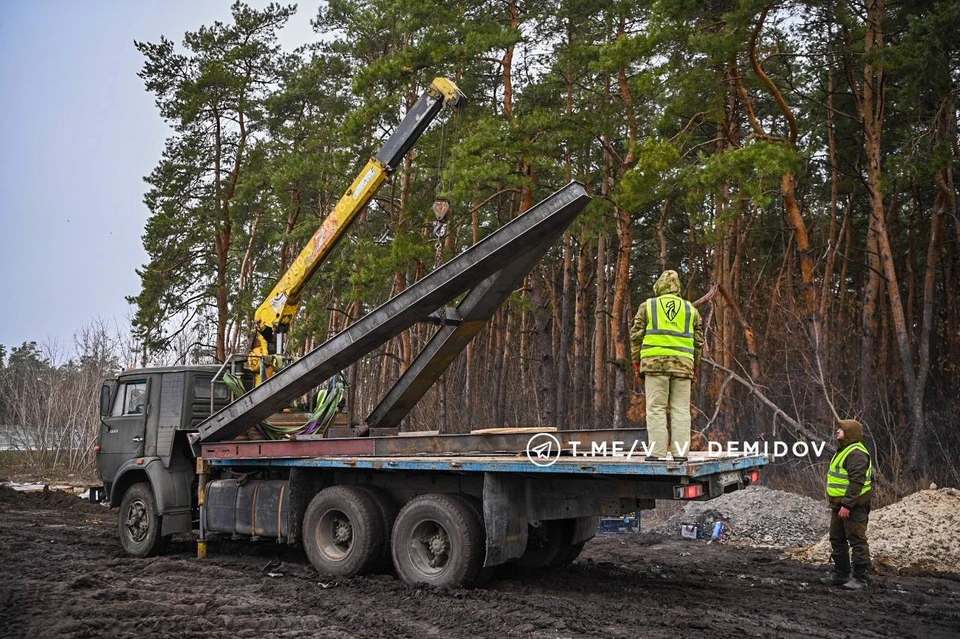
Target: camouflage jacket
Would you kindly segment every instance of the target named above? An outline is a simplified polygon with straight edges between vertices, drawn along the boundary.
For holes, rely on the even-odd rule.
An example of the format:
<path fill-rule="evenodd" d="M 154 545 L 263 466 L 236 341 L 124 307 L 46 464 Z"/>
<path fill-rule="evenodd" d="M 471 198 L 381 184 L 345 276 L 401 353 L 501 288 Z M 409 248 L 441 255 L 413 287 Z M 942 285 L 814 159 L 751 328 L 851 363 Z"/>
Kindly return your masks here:
<path fill-rule="evenodd" d="M 631 332 L 632 356 L 635 362 L 640 362 L 641 374 L 668 375 L 692 379 L 695 369 L 699 367 L 703 340 L 703 321 L 699 312 L 691 305 L 694 316 L 694 359 L 677 356 L 663 356 L 641 357 L 641 349 L 647 325 L 647 300 L 639 308 L 634 320 Z M 666 271 L 658 279 L 654 287 L 654 295 L 679 294 L 681 289 L 679 277 L 674 271 Z"/>

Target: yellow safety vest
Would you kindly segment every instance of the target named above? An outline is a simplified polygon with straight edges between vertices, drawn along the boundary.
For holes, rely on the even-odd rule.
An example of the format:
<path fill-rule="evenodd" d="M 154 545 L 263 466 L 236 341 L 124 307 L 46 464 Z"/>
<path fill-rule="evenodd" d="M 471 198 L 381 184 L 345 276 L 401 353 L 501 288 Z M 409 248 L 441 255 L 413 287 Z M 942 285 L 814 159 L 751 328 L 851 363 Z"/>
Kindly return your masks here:
<path fill-rule="evenodd" d="M 868 451 L 862 442 L 855 442 L 834 455 L 829 467 L 826 484 L 828 497 L 844 497 L 850 482 L 848 474 L 843 465 L 846 459 L 853 450 L 860 450 L 868 456 L 868 467 L 864 484 L 860 496 L 866 493 L 872 489 L 872 460 Z"/>
<path fill-rule="evenodd" d="M 693 325 L 696 311 L 689 302 L 672 293 L 647 300 L 647 322 L 641 348 L 641 357 L 676 356 L 694 359 L 694 340 Z"/>

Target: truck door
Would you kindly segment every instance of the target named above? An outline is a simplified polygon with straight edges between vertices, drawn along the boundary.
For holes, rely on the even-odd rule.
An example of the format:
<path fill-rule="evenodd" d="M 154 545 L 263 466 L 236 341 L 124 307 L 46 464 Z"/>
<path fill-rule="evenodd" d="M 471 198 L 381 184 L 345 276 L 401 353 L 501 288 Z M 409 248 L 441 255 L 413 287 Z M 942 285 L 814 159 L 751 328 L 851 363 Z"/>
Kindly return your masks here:
<path fill-rule="evenodd" d="M 118 384 L 110 413 L 102 417 L 101 423 L 100 444 L 101 449 L 97 458 L 100 475 L 105 484 L 112 483 L 117 471 L 124 462 L 143 455 L 146 420 L 149 407 L 149 379 L 142 379 L 126 379 Z"/>

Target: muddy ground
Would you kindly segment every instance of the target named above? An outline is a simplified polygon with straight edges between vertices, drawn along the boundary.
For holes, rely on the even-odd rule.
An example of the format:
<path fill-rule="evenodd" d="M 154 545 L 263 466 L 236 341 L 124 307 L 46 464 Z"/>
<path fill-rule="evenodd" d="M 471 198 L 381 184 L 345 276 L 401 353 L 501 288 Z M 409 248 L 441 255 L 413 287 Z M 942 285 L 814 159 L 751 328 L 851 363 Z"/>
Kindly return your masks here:
<path fill-rule="evenodd" d="M 960 575 L 878 575 L 871 590 L 853 593 L 814 584 L 824 569 L 781 559 L 777 551 L 673 540 L 650 534 L 602 537 L 590 542 L 576 564 L 545 573 L 524 575 L 503 570 L 486 588 L 467 591 L 440 591 L 406 586 L 390 574 L 335 582 L 319 576 L 297 551 L 272 544 L 212 543 L 210 559 L 197 561 L 189 540 L 175 542 L 165 556 L 141 561 L 123 556 L 115 534 L 116 512 L 59 493 L 21 494 L 0 487 L 0 637 L 350 637 L 630 637 L 635 638 L 732 637 L 960 637 Z"/>

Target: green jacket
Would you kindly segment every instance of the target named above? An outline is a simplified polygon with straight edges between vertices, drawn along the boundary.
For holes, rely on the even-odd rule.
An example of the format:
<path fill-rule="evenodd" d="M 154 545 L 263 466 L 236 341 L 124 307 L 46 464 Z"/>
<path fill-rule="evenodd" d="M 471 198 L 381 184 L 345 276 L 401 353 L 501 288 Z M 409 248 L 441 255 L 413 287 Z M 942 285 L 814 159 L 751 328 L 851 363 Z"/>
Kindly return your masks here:
<path fill-rule="evenodd" d="M 686 378 L 693 378 L 694 370 L 700 366 L 700 357 L 704 339 L 703 334 L 703 320 L 699 312 L 693 307 L 694 321 L 694 359 L 676 356 L 663 356 L 641 357 L 641 349 L 647 325 L 647 302 L 645 301 L 639 308 L 634 320 L 631 332 L 632 356 L 634 361 L 640 363 L 641 374 L 667 375 Z M 679 294 L 681 289 L 679 277 L 675 271 L 667 270 L 659 277 L 653 288 L 654 296 L 669 294 Z"/>

